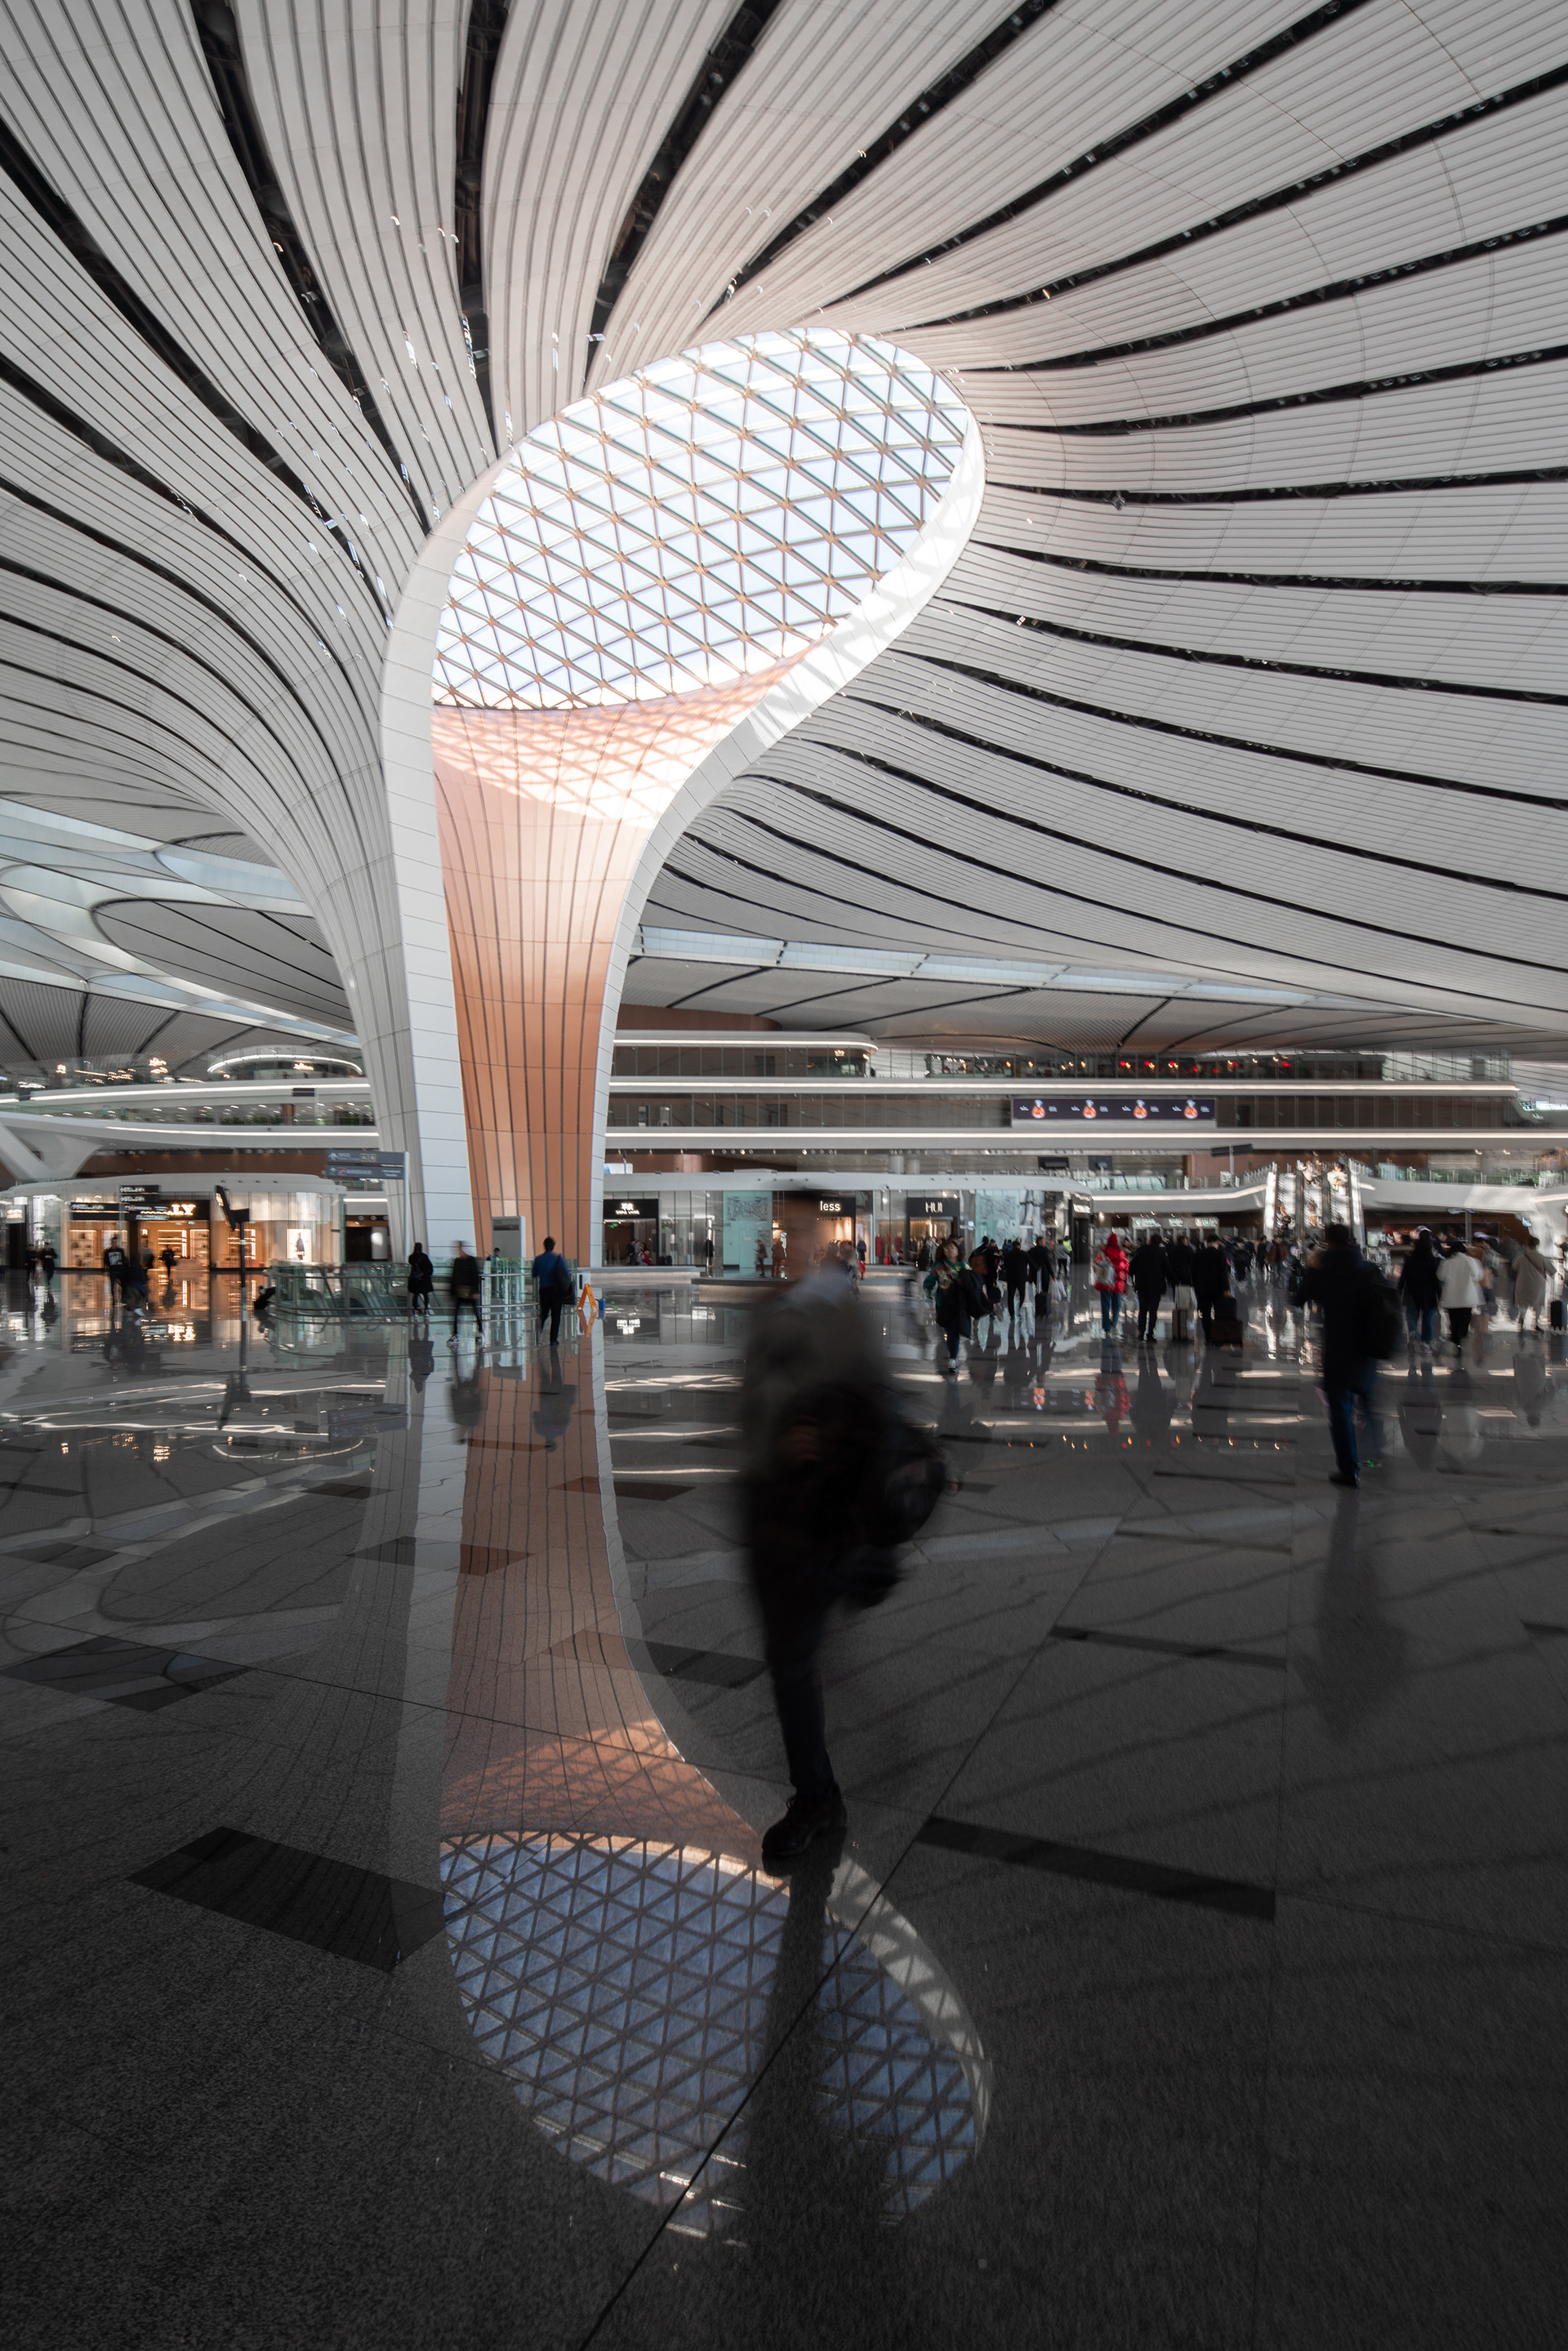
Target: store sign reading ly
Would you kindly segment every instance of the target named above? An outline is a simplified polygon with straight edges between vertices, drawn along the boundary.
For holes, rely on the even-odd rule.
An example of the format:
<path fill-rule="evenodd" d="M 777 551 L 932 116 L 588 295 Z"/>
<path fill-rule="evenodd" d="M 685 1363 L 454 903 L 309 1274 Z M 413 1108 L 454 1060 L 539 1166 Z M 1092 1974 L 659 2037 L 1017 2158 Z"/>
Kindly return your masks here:
<path fill-rule="evenodd" d="M 1217 1123 L 1215 1101 L 1195 1097 L 1037 1096 L 1012 1098 L 1011 1113 L 1013 1124 L 1049 1123 L 1059 1127 L 1096 1123 L 1134 1125 L 1142 1123 L 1211 1127 Z"/>

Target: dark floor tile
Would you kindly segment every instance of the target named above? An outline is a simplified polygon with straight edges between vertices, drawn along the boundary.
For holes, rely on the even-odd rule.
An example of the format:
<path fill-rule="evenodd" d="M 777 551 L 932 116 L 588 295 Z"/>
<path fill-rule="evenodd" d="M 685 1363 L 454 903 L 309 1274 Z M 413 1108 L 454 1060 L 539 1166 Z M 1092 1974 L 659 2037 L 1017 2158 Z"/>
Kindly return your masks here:
<path fill-rule="evenodd" d="M 388 1972 L 442 1928 L 442 1900 L 438 1892 L 239 1831 L 219 1828 L 134 1873 L 133 1883 Z"/>
<path fill-rule="evenodd" d="M 1279 1908 L 1259 2277 L 1258 2343 L 1270 2351 L 1313 2351 L 1325 2343 L 1427 2351 L 1435 2344 L 1506 2351 L 1561 2340 L 1568 2251 L 1568 1982 L 1560 1959 L 1404 1920 L 1282 1897 Z"/>

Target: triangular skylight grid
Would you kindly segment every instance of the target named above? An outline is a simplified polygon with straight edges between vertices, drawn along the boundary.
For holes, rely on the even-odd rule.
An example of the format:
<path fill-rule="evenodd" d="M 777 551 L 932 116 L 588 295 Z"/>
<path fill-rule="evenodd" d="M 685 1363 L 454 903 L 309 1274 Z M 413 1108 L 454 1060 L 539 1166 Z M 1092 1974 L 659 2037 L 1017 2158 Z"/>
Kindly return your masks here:
<path fill-rule="evenodd" d="M 457 1989 L 478 2048 L 504 2073 L 536 2124 L 573 2161 L 663 2210 L 681 2206 L 671 2226 L 704 2237 L 722 2232 L 745 2200 L 746 2129 L 741 2111 L 766 2053 L 769 2002 L 789 1902 L 787 1888 L 730 1857 L 631 1839 L 538 1833 L 471 1835 L 442 1848 L 448 1942 Z M 855 2148 L 883 2151 L 883 2215 L 902 2220 L 975 2153 L 979 2135 L 970 2085 L 954 2048 L 933 2037 L 913 2001 L 863 1943 L 824 1916 L 818 2105 Z"/>
<path fill-rule="evenodd" d="M 940 379 L 907 354 L 870 340 L 803 330 L 713 345 L 661 363 L 570 408 L 525 439 L 476 518 L 455 570 L 436 647 L 434 698 L 450 706 L 535 709 L 655 699 L 755 674 L 817 643 L 911 547 L 945 487 L 962 444 L 966 413 Z"/>

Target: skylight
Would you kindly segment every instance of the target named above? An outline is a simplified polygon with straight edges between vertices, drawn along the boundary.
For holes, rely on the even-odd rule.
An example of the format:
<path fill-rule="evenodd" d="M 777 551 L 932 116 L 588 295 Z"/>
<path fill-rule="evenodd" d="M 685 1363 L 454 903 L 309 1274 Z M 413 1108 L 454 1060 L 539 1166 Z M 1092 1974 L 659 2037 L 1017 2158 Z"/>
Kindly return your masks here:
<path fill-rule="evenodd" d="M 624 704 L 731 684 L 791 659 L 825 635 L 916 540 L 962 450 L 967 412 L 937 376 L 906 353 L 873 340 L 802 329 L 713 344 L 661 362 L 566 410 L 525 439 L 480 511 L 455 568 L 436 646 L 434 698 L 448 706 L 528 710 Z"/>

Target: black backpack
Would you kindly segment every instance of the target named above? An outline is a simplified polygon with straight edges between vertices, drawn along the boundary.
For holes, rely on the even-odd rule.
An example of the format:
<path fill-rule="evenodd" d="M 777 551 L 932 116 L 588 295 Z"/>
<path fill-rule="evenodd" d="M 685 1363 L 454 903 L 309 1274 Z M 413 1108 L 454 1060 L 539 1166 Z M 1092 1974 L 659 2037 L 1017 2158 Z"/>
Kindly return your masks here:
<path fill-rule="evenodd" d="M 1365 1262 L 1363 1269 L 1362 1334 L 1364 1354 L 1374 1361 L 1387 1361 L 1393 1358 L 1404 1335 L 1404 1316 L 1397 1292 L 1375 1266 Z"/>

